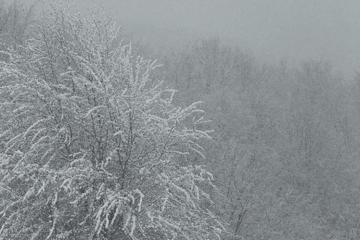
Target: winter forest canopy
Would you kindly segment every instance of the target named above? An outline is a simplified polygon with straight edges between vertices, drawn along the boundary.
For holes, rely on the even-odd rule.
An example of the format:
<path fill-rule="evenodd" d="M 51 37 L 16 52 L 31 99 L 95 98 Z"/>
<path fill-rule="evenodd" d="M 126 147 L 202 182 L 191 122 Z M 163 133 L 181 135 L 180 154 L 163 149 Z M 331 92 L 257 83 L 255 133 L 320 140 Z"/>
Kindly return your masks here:
<path fill-rule="evenodd" d="M 91 9 L 84 15 L 71 4 L 54 5 L 43 13 L 35 13 L 34 8 L 16 1 L 0 5 L 0 239 L 155 239 L 222 239 L 226 240 L 249 239 L 289 240 L 294 239 L 360 239 L 360 120 L 360 76 L 351 81 L 346 81 L 338 74 L 334 74 L 329 63 L 322 61 L 306 61 L 299 67 L 290 67 L 284 62 L 279 64 L 261 63 L 252 55 L 236 48 L 222 44 L 219 39 L 205 39 L 178 50 L 157 52 L 124 36 L 117 20 L 101 10 Z"/>

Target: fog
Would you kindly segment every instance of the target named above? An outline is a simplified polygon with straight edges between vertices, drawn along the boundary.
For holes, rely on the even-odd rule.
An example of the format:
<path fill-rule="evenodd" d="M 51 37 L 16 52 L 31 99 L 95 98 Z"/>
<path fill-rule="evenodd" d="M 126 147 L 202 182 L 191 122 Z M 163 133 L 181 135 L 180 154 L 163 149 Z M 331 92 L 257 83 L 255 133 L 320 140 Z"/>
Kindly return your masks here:
<path fill-rule="evenodd" d="M 96 6 L 102 5 L 116 17 L 127 31 L 132 33 L 134 37 L 144 43 L 157 47 L 173 47 L 185 44 L 200 38 L 216 36 L 224 43 L 252 52 L 261 59 L 267 61 L 273 61 L 286 60 L 291 63 L 312 59 L 330 61 L 336 71 L 342 71 L 346 77 L 354 77 L 355 70 L 359 70 L 360 62 L 359 58 L 360 52 L 360 26 L 359 22 L 360 16 L 360 2 L 355 0 L 305 0 L 299 1 L 277 0 L 220 0 L 108 0 L 104 1 L 93 0 L 92 4 Z M 89 1 L 82 0 L 78 3 L 85 7 L 90 7 Z"/>
<path fill-rule="evenodd" d="M 352 1 L 321 0 L 317 1 L 181 0 L 113 0 L 109 1 L 71 0 L 12 0 L 7 4 L 0 0 L 0 224 L 0 239 L 158 239 L 231 240 L 360 239 L 360 81 L 359 44 L 357 40 L 359 3 Z M 47 4 L 60 1 L 65 4 L 56 4 L 42 13 Z M 119 35 L 114 18 L 123 26 Z"/>

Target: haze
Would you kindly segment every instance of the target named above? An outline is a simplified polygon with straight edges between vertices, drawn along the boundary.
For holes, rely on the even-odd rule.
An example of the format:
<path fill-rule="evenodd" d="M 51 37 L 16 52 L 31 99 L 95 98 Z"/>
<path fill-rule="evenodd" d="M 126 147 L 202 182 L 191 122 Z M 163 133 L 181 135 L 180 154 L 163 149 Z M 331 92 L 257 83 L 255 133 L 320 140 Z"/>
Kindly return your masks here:
<path fill-rule="evenodd" d="M 9 0 L 9 6 L 0 1 L 0 239 L 36 239 L 101 240 L 130 239 L 259 240 L 319 240 L 360 239 L 360 82 L 359 3 L 354 1 L 324 0 L 253 0 Z M 112 24 L 116 17 L 123 28 L 118 36 Z M 31 3 L 43 1 L 37 8 L 27 8 L 21 2 Z M 43 6 L 53 2 L 67 3 L 54 5 L 42 15 Z M 148 58 L 158 58 L 162 68 Z"/>
<path fill-rule="evenodd" d="M 212 37 L 218 37 L 222 43 L 237 46 L 258 56 L 260 60 L 273 61 L 286 60 L 291 63 L 299 63 L 300 61 L 312 59 L 330 61 L 336 71 L 341 71 L 347 78 L 351 78 L 355 75 L 355 71 L 360 69 L 360 26 L 359 22 L 360 16 L 360 1 L 354 0 L 305 0 L 299 1 L 289 0 L 176 0 L 95 0 L 91 2 L 97 6 L 102 4 L 105 8 L 118 18 L 124 29 L 130 32 L 141 42 L 158 48 L 179 46 L 198 39 Z M 88 0 L 82 0 L 78 2 L 86 8 L 91 5 Z"/>

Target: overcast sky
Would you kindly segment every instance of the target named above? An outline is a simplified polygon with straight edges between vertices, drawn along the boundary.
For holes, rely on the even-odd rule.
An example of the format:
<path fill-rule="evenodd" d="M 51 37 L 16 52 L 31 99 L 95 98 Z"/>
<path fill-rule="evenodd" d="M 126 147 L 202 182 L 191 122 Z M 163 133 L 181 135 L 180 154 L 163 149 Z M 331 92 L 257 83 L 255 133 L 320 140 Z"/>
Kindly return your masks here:
<path fill-rule="evenodd" d="M 342 70 L 346 76 L 353 76 L 355 71 L 360 69 L 360 0 L 81 0 L 88 8 L 92 2 L 98 5 L 102 4 L 118 18 L 125 28 L 134 26 L 134 32 L 144 30 L 143 41 L 155 42 L 163 44 L 166 40 L 170 45 L 194 36 L 218 36 L 222 42 L 236 45 L 243 49 L 250 50 L 256 55 L 268 61 L 276 61 L 283 59 L 296 62 L 308 59 L 322 59 L 331 61 L 336 69 Z M 155 28 L 159 31 L 151 35 Z"/>

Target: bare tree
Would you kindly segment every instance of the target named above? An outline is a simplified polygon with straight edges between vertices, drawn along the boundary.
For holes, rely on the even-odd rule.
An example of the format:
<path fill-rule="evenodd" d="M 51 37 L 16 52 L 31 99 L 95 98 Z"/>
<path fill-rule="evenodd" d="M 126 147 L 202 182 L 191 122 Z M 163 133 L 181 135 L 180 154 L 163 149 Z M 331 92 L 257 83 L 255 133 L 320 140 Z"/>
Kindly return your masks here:
<path fill-rule="evenodd" d="M 24 3 L 20 1 L 16 0 L 12 1 L 11 3 L 7 3 L 3 0 L 0 3 L 0 38 L 1 44 L 9 45 L 10 44 L 16 44 L 23 43 L 24 39 L 28 38 L 31 31 L 30 26 L 34 21 L 36 2 L 28 6 Z"/>
<path fill-rule="evenodd" d="M 204 122 L 197 102 L 183 108 L 173 105 L 174 90 L 164 88 L 161 81 L 153 80 L 150 73 L 157 67 L 155 62 L 131 54 L 131 45 L 114 44 L 119 30 L 115 21 L 96 11 L 89 11 L 90 18 L 83 17 L 79 11 L 72 11 L 68 8 L 54 7 L 53 11 L 43 16 L 42 23 L 37 24 L 35 37 L 24 44 L 21 48 L 5 52 L 10 56 L 9 61 L 1 62 L 0 87 L 0 122 L 1 141 L 0 156 L 0 238 L 27 239 L 218 239 L 224 229 L 216 216 L 210 210 L 212 201 L 204 189 L 212 186 L 212 174 L 201 165 L 194 165 L 186 159 L 190 153 L 203 156 L 203 149 L 199 143 L 210 138 L 208 130 L 199 128 Z"/>

